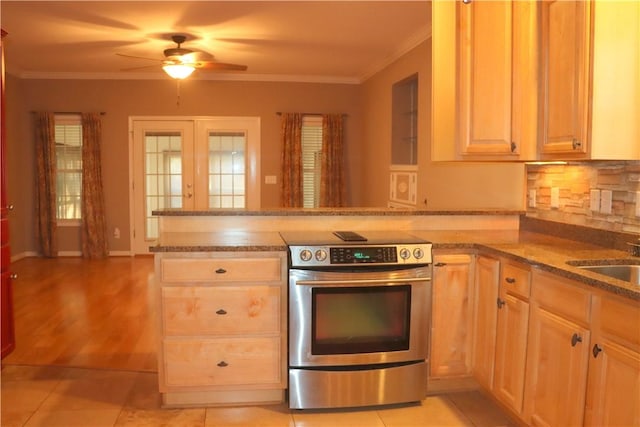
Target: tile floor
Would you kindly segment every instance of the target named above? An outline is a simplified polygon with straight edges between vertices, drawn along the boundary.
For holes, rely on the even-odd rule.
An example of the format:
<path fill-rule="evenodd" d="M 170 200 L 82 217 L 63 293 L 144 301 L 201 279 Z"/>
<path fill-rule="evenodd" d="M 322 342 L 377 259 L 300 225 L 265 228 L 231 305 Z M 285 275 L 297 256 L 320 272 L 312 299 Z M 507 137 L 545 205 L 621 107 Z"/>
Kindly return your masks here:
<path fill-rule="evenodd" d="M 312 411 L 290 411 L 285 404 L 272 406 L 252 407 L 178 409 L 161 409 L 156 373 L 104 370 L 63 367 L 4 365 L 1 374 L 1 411 L 0 426 L 5 427 L 111 427 L 120 426 L 215 427 L 231 426 L 294 427 L 329 427 L 342 426 L 365 427 L 470 426 L 493 427 L 514 425 L 493 403 L 478 392 L 451 393 L 427 398 L 419 404 L 400 405 L 352 410 Z"/>

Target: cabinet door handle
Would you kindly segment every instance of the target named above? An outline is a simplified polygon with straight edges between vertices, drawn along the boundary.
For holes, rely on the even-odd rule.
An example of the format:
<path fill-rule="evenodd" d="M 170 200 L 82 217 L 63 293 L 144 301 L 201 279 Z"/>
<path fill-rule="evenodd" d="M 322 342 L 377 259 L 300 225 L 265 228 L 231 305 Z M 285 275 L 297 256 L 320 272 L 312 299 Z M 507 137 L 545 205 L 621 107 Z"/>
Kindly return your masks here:
<path fill-rule="evenodd" d="M 507 283 L 512 284 L 516 282 L 516 279 L 511 277 L 506 277 L 505 280 Z"/>
<path fill-rule="evenodd" d="M 510 145 L 511 152 L 514 153 L 516 152 L 517 147 L 516 143 L 512 141 Z"/>
<path fill-rule="evenodd" d="M 220 367 L 226 367 L 229 365 L 224 361 L 219 361 L 221 362 L 217 363 L 217 366 Z"/>
<path fill-rule="evenodd" d="M 572 347 L 575 347 L 577 343 L 581 343 L 583 338 L 576 333 L 574 333 L 571 339 L 571 343 Z"/>
<path fill-rule="evenodd" d="M 215 270 L 215 273 L 219 274 L 223 274 L 226 273 L 226 270 L 222 268 L 219 268 Z"/>
<path fill-rule="evenodd" d="M 576 139 L 574 138 L 572 142 L 572 146 L 573 150 L 575 150 L 579 149 L 582 145 L 582 143 Z"/>
<path fill-rule="evenodd" d="M 599 353 L 603 351 L 601 347 L 599 347 L 596 343 L 593 347 L 592 352 L 594 358 L 597 358 Z"/>
<path fill-rule="evenodd" d="M 221 315 L 226 315 L 227 313 L 224 309 L 220 309 L 216 311 L 216 314 Z"/>
<path fill-rule="evenodd" d="M 503 299 L 502 301 L 498 296 L 497 301 L 497 306 L 500 310 L 506 303 Z"/>
<path fill-rule="evenodd" d="M 446 266 L 446 263 L 438 262 L 439 263 L 435 263 L 434 266 L 435 267 L 441 267 Z"/>

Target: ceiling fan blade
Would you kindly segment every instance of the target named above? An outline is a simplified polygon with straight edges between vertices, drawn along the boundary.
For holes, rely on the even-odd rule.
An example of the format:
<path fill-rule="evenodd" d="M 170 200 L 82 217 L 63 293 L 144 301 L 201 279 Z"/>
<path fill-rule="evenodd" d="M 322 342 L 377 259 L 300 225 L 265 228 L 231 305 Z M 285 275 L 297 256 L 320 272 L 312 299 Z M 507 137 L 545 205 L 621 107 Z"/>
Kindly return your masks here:
<path fill-rule="evenodd" d="M 133 67 L 125 68 L 121 69 L 121 71 L 132 71 L 142 69 L 152 68 L 156 68 L 159 66 L 156 64 L 152 65 L 150 65 Z"/>
<path fill-rule="evenodd" d="M 248 67 L 245 65 L 234 64 L 217 62 L 199 62 L 196 67 L 207 70 L 217 70 L 240 71 L 246 71 Z"/>
<path fill-rule="evenodd" d="M 162 60 L 161 59 L 153 58 L 142 57 L 138 56 L 116 53 L 116 55 L 123 57 L 130 58 L 141 59 L 150 60 L 158 62 L 162 62 Z"/>

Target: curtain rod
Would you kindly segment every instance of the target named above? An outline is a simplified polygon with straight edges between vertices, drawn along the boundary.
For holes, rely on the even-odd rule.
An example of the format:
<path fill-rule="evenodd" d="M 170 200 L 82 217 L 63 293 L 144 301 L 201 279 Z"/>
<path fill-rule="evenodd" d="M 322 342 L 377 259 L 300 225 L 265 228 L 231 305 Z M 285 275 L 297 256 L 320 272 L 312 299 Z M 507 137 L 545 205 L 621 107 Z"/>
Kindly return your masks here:
<path fill-rule="evenodd" d="M 324 113 L 306 112 L 302 112 L 298 114 L 307 115 L 314 115 L 318 116 L 326 114 L 332 114 L 330 113 Z M 285 113 L 281 112 L 276 112 L 276 115 L 280 116 Z M 348 115 L 349 114 L 343 113 L 340 115 L 347 117 Z"/>
<path fill-rule="evenodd" d="M 79 115 L 83 113 L 81 112 L 61 111 L 60 111 L 52 112 L 55 114 L 69 114 Z M 100 115 L 106 115 L 106 112 L 99 112 Z M 36 111 L 32 111 L 30 112 L 34 114 L 38 112 Z"/>

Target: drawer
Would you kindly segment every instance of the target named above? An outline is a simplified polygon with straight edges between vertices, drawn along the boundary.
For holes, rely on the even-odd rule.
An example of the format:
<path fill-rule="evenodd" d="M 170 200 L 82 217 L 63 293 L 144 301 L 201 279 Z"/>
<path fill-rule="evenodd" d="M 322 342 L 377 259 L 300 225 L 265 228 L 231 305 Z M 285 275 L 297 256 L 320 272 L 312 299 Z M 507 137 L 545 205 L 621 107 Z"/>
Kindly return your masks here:
<path fill-rule="evenodd" d="M 624 301 L 613 296 L 604 295 L 600 297 L 599 305 L 600 323 L 601 332 L 608 336 L 621 338 L 624 342 L 640 351 L 640 308 L 637 302 Z"/>
<path fill-rule="evenodd" d="M 281 357 L 280 353 L 281 343 L 279 338 L 258 338 L 200 339 L 165 339 L 163 343 L 164 357 L 164 385 L 168 387 L 193 386 L 218 386 L 241 385 L 280 384 L 282 380 L 281 375 Z"/>
<path fill-rule="evenodd" d="M 161 264 L 161 280 L 165 282 L 229 282 L 282 281 L 282 264 L 280 258 L 212 258 L 202 259 L 178 258 L 176 259 L 162 259 Z"/>
<path fill-rule="evenodd" d="M 162 303 L 163 334 L 168 335 L 223 335 L 280 333 L 281 289 L 275 286 L 238 286 L 200 287 L 163 287 L 161 291 Z"/>
<path fill-rule="evenodd" d="M 589 325 L 591 318 L 591 293 L 581 287 L 570 280 L 539 270 L 534 270 L 532 274 L 532 299 L 543 308 L 567 319 L 583 325 Z"/>
<path fill-rule="evenodd" d="M 504 262 L 501 267 L 501 277 L 500 275 L 501 286 L 505 289 L 508 294 L 519 296 L 528 300 L 530 294 L 531 272 L 528 266 L 524 265 L 513 264 L 508 262 Z"/>

